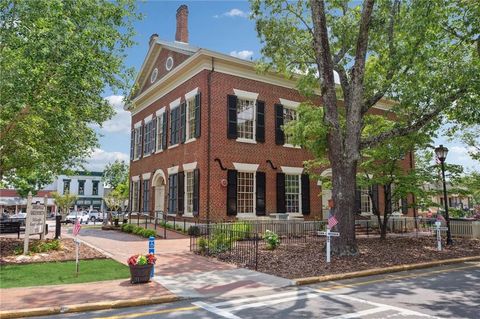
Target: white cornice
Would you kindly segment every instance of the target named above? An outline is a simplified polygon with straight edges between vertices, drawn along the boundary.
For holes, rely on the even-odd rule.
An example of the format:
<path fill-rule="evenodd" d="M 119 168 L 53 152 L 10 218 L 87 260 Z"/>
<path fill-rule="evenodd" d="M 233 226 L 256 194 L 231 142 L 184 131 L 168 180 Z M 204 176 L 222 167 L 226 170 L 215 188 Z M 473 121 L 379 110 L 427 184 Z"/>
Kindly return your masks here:
<path fill-rule="evenodd" d="M 145 180 L 149 180 L 151 176 L 151 173 L 145 173 L 143 174 L 142 175 L 142 179 Z"/>
<path fill-rule="evenodd" d="M 177 166 L 175 166 L 167 168 L 168 175 L 177 174 L 179 169 L 179 168 L 178 164 Z"/>
<path fill-rule="evenodd" d="M 281 166 L 282 172 L 286 174 L 290 174 L 295 175 L 302 174 L 304 169 L 303 167 L 293 167 Z"/>
<path fill-rule="evenodd" d="M 196 87 L 196 88 L 189 92 L 185 94 L 185 100 L 187 101 L 196 96 L 198 92 L 198 87 Z"/>
<path fill-rule="evenodd" d="M 177 98 L 177 99 L 173 101 L 169 104 L 170 108 L 170 110 L 179 106 L 181 101 L 181 98 Z"/>
<path fill-rule="evenodd" d="M 234 92 L 234 93 L 237 97 L 245 99 L 254 100 L 256 100 L 258 97 L 259 93 L 253 92 L 249 92 L 233 88 Z"/>
<path fill-rule="evenodd" d="M 259 164 L 240 163 L 236 163 L 234 162 L 233 164 L 235 168 L 237 171 L 250 172 L 256 172 L 259 166 Z"/>
<path fill-rule="evenodd" d="M 284 107 L 292 109 L 297 109 L 300 104 L 300 102 L 293 101 L 281 98 L 280 99 L 280 105 L 281 103 Z"/>
<path fill-rule="evenodd" d="M 183 170 L 186 171 L 193 171 L 197 166 L 197 162 L 193 162 L 191 163 L 183 164 Z"/>

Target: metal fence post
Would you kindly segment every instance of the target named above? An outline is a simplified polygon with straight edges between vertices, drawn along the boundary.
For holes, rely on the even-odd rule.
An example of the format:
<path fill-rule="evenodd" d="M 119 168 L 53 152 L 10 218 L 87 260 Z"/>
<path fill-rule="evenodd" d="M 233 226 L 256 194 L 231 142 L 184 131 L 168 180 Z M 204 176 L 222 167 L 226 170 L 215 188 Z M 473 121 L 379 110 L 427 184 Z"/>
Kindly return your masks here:
<path fill-rule="evenodd" d="M 258 233 L 255 233 L 255 237 L 254 235 L 255 241 L 255 270 L 259 269 L 258 268 L 258 248 L 259 242 L 258 244 L 259 238 Z"/>

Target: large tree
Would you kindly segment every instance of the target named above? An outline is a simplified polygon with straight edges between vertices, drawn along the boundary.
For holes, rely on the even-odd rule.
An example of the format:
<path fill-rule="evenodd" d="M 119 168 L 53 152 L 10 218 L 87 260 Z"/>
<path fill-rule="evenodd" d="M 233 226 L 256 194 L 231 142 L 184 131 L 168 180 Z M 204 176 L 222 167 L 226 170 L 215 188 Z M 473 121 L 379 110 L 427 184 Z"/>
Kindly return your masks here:
<path fill-rule="evenodd" d="M 132 44 L 133 27 L 132 23 L 137 17 L 134 0 L 38 0 L 32 1 L 0 0 L 0 67 L 1 71 L 0 90 L 0 180 L 4 179 L 11 185 L 17 187 L 29 187 L 34 191 L 50 181 L 52 177 L 66 169 L 80 165 L 98 143 L 94 127 L 99 126 L 113 114 L 112 108 L 102 96 L 106 88 L 115 92 L 127 90 L 132 73 L 124 64 L 126 48 Z"/>
<path fill-rule="evenodd" d="M 438 124 L 444 119 L 474 123 L 480 121 L 480 4 L 475 1 L 434 0 L 428 1 L 373 0 L 356 1 L 334 0 L 302 0 L 294 2 L 275 0 L 251 0 L 252 16 L 255 20 L 258 33 L 263 44 L 262 53 L 265 57 L 260 70 L 274 67 L 276 71 L 288 74 L 300 73 L 299 88 L 305 94 L 319 93 L 324 111 L 316 124 L 321 128 L 309 129 L 325 135 L 309 137 L 313 140 L 325 139 L 325 147 L 323 151 L 332 169 L 332 192 L 335 205 L 334 212 L 339 220 L 338 229 L 342 236 L 334 238 L 333 252 L 343 256 L 358 253 L 354 228 L 354 209 L 357 167 L 362 158 L 362 150 L 379 144 L 394 137 L 404 136 L 421 129 L 426 125 Z M 395 118 L 397 123 L 389 130 L 366 137 L 361 134 L 365 126 L 364 118 L 379 102 L 383 102 L 382 107 L 387 115 Z M 339 85 L 335 83 L 335 72 L 339 79 Z"/>

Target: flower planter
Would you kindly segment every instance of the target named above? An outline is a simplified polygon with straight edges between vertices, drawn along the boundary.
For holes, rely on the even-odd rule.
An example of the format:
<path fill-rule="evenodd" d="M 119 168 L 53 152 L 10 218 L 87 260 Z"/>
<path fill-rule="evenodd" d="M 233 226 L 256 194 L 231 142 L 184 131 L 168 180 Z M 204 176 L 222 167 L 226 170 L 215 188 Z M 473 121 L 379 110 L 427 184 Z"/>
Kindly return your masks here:
<path fill-rule="evenodd" d="M 150 281 L 150 275 L 153 265 L 154 264 L 148 264 L 144 265 L 130 265 L 131 281 L 132 284 L 142 283 L 146 283 Z"/>

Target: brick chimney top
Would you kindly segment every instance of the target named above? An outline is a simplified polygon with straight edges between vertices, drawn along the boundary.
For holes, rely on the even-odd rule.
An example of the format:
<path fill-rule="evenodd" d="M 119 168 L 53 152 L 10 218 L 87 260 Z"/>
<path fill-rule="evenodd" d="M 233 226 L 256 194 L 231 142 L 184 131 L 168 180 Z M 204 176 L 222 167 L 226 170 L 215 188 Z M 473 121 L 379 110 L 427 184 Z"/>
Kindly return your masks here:
<path fill-rule="evenodd" d="M 159 35 L 155 33 L 153 33 L 150 37 L 149 41 L 149 45 L 152 46 L 152 44 L 156 42 L 156 41 L 159 37 Z"/>
<path fill-rule="evenodd" d="M 177 9 L 176 18 L 176 28 L 175 41 L 186 43 L 188 43 L 188 7 L 184 4 Z"/>

